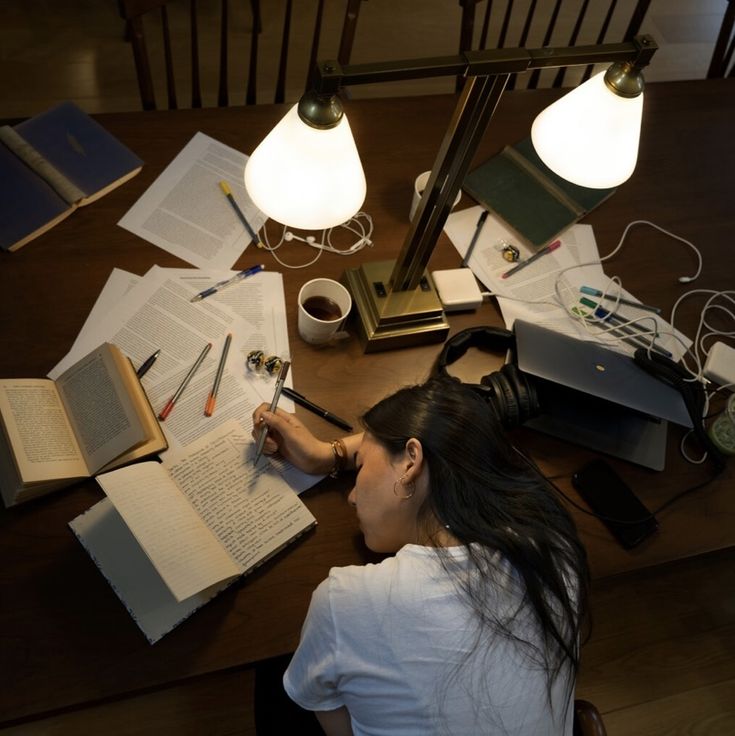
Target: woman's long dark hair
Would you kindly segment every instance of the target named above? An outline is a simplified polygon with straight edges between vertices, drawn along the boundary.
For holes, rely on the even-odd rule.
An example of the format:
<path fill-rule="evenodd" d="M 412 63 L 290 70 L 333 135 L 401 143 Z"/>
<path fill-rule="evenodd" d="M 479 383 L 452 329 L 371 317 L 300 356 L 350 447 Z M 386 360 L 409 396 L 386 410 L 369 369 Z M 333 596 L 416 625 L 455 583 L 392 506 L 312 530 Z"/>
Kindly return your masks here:
<path fill-rule="evenodd" d="M 493 576 L 499 552 L 522 580 L 523 606 L 531 611 L 537 622 L 541 645 L 525 642 L 546 671 L 548 689 L 561 671 L 572 675 L 567 684 L 571 689 L 579 664 L 579 638 L 588 584 L 586 553 L 579 540 L 573 520 L 541 473 L 513 446 L 493 411 L 482 397 L 455 379 L 435 378 L 422 385 L 404 388 L 376 404 L 363 417 L 364 428 L 394 456 L 404 451 L 407 440 L 413 437 L 421 442 L 430 477 L 430 491 L 418 517 L 421 521 L 434 518 L 468 549 L 476 573 L 458 581 L 482 628 L 516 640 L 511 621 L 499 620 L 493 608 L 493 589 L 498 581 Z"/>

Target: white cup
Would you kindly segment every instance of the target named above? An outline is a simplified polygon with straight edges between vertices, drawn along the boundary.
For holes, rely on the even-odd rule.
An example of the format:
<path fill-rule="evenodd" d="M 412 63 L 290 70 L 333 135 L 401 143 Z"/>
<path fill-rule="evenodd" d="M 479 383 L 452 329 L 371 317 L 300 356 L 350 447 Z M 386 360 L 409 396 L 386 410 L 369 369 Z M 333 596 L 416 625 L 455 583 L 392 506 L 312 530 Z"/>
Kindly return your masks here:
<path fill-rule="evenodd" d="M 425 171 L 418 176 L 415 180 L 412 201 L 410 211 L 409 220 L 413 220 L 416 211 L 431 174 L 431 171 Z M 456 195 L 452 208 L 456 207 L 461 198 L 461 188 Z"/>
<path fill-rule="evenodd" d="M 318 345 L 325 344 L 333 340 L 348 337 L 347 333 L 339 331 L 349 314 L 352 304 L 351 296 L 346 288 L 338 282 L 327 278 L 317 278 L 307 282 L 301 287 L 298 297 L 298 331 L 303 340 L 310 344 Z"/>

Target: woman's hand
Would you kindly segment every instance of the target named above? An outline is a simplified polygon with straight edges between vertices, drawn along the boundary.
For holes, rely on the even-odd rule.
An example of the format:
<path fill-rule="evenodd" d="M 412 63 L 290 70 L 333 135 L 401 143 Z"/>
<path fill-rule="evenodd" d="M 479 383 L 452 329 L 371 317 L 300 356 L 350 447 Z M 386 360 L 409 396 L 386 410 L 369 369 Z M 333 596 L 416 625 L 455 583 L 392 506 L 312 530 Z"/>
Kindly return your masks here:
<path fill-rule="evenodd" d="M 253 412 L 253 437 L 257 439 L 261 431 L 268 431 L 263 450 L 264 454 L 273 454 L 277 452 L 302 471 L 312 474 L 328 473 L 334 467 L 334 455 L 329 442 L 318 440 L 294 415 L 277 408 L 275 413 L 269 412 L 269 404 L 263 403 Z"/>

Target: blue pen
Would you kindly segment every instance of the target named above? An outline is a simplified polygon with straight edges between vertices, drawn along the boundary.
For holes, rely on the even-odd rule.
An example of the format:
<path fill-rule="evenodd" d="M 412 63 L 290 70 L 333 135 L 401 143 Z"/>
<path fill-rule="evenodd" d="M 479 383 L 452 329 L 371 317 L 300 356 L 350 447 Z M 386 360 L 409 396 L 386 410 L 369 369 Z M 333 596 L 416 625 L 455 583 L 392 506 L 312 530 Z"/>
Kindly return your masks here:
<path fill-rule="evenodd" d="M 228 286 L 244 279 L 261 271 L 266 267 L 262 264 L 260 264 L 241 271 L 227 280 L 221 281 L 190 298 L 190 302 L 196 302 L 214 294 Z"/>

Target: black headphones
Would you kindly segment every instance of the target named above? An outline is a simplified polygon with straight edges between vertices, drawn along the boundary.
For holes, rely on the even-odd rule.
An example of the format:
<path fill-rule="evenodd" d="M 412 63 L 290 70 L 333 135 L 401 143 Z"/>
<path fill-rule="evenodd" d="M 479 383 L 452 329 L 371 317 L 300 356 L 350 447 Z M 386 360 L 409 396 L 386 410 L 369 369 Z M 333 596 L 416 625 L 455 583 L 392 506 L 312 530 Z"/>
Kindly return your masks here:
<path fill-rule="evenodd" d="M 645 348 L 640 348 L 635 351 L 634 357 L 635 363 L 647 372 L 675 388 L 681 394 L 691 419 L 693 427 L 693 432 L 719 472 L 725 468 L 726 462 L 726 457 L 713 442 L 705 430 L 703 422 L 703 417 L 706 401 L 703 385 L 698 381 L 693 381 L 691 375 L 684 368 L 667 357 L 653 351 L 649 353 Z"/>
<path fill-rule="evenodd" d="M 531 378 L 518 369 L 513 363 L 507 363 L 499 370 L 481 377 L 479 384 L 468 384 L 470 388 L 485 398 L 506 429 L 517 427 L 540 412 L 537 390 Z M 466 353 L 469 348 L 474 347 L 483 350 L 497 352 L 515 349 L 515 335 L 506 329 L 483 326 L 470 328 L 459 332 L 447 341 L 438 358 L 436 369 L 437 375 L 454 378 L 448 375 L 447 366 L 453 363 Z"/>

